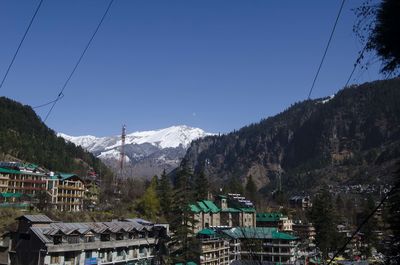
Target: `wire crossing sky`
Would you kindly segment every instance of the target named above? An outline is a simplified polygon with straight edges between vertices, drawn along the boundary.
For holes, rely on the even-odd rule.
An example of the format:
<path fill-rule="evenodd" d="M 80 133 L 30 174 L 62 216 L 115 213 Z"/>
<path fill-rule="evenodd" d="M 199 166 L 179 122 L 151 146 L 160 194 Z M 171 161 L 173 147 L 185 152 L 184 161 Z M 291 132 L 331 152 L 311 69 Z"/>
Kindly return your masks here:
<path fill-rule="evenodd" d="M 211 132 L 228 132 L 280 112 L 296 102 L 305 100 L 336 18 L 342 1 L 215 1 L 211 0 L 195 1 L 139 1 L 119 0 L 114 2 L 110 14 L 106 16 L 100 30 L 68 85 L 67 90 L 45 123 L 54 130 L 72 135 L 84 135 L 89 134 L 100 136 L 118 134 L 122 124 L 126 124 L 128 131 L 156 129 L 183 124 L 201 128 Z M 44 1 L 9 73 L 0 94 L 31 106 L 47 105 L 34 110 L 44 119 L 51 107 L 52 102 L 68 76 L 110 1 L 106 0 Z M 341 13 L 321 69 L 312 91 L 312 98 L 330 96 L 343 87 L 352 71 L 359 52 L 363 49 L 352 31 L 356 18 L 352 10 L 360 5 L 362 0 L 346 1 Z M 3 0 L 0 4 L 0 31 L 1 35 L 0 64 L 0 76 L 4 76 L 8 66 L 39 2 L 26 0 L 17 1 Z M 360 83 L 383 78 L 378 73 L 379 61 L 367 70 L 358 67 L 352 75 L 349 84 Z"/>

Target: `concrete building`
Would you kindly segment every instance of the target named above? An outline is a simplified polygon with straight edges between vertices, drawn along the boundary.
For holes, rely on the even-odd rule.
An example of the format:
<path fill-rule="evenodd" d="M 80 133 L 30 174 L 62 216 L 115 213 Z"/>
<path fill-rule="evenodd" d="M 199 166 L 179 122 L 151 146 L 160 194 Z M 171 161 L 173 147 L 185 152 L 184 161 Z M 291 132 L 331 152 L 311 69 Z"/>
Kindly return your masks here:
<path fill-rule="evenodd" d="M 78 223 L 70 223 L 56 222 L 44 215 L 25 215 L 16 219 L 19 221 L 17 231 L 12 233 L 9 254 L 9 264 L 14 265 L 53 265 L 57 264 L 72 265 L 115 264 L 152 264 L 155 259 L 155 249 L 159 238 L 165 235 L 165 228 L 146 222 L 141 222 L 137 220 L 116 221 L 108 222 Z"/>
<path fill-rule="evenodd" d="M 196 233 L 205 228 L 214 227 L 256 227 L 256 211 L 253 204 L 238 194 L 228 194 L 228 196 L 219 195 L 214 202 L 210 200 L 202 200 L 190 205 L 190 208 L 197 223 L 194 226 L 194 232 Z"/>
<path fill-rule="evenodd" d="M 200 242 L 200 265 L 226 265 L 230 264 L 229 241 L 222 237 L 213 230 L 206 228 L 197 233 L 197 237 Z"/>
<path fill-rule="evenodd" d="M 248 227 L 244 228 L 237 227 L 239 228 L 223 229 L 219 231 L 230 239 L 230 244 L 231 248 L 230 250 L 232 262 L 236 260 L 240 260 L 246 262 L 257 261 L 262 263 L 287 264 L 294 264 L 297 245 L 297 238 L 287 233 L 279 232 L 276 228 L 258 227 Z"/>
<path fill-rule="evenodd" d="M 293 225 L 293 221 L 289 218 L 281 213 L 276 213 L 272 212 L 270 213 L 257 213 L 256 216 L 256 223 L 257 227 L 274 227 L 278 229 L 280 231 L 286 232 L 290 232 L 293 230 L 292 225 Z"/>
<path fill-rule="evenodd" d="M 312 223 L 304 223 L 300 220 L 298 220 L 293 223 L 293 233 L 302 240 L 305 240 L 309 242 L 314 242 L 316 234 L 316 232 L 314 226 L 313 227 Z"/>
<path fill-rule="evenodd" d="M 53 205 L 54 209 L 61 211 L 72 211 L 74 212 L 83 210 L 83 204 L 85 188 L 83 182 L 77 175 L 73 174 L 59 173 L 51 174 L 47 181 L 47 189 L 49 192 L 51 204 Z"/>
<path fill-rule="evenodd" d="M 0 162 L 0 191 L 0 203 L 2 206 L 23 207 L 27 207 L 38 201 L 38 195 L 44 193 L 49 199 L 48 201 L 52 208 L 62 211 L 81 211 L 83 208 L 83 202 L 85 189 L 83 181 L 76 174 L 59 173 L 47 172 L 35 164 L 27 164 L 12 162 Z"/>

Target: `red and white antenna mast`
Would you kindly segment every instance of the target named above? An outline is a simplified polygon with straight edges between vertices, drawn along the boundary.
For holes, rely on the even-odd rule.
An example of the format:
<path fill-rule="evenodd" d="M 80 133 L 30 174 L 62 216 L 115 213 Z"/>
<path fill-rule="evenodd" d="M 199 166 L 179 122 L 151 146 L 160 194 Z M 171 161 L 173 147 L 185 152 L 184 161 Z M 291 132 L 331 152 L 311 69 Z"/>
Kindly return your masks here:
<path fill-rule="evenodd" d="M 121 178 L 123 177 L 123 173 L 124 163 L 125 153 L 124 149 L 125 145 L 126 131 L 126 127 L 124 124 L 122 127 L 121 141 L 120 156 L 120 174 Z"/>

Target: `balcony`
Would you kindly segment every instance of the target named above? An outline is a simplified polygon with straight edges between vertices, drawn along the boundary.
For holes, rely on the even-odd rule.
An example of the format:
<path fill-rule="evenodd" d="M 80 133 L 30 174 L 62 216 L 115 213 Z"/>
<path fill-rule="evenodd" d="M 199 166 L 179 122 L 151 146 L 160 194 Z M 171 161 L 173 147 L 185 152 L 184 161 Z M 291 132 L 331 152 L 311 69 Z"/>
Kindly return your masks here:
<path fill-rule="evenodd" d="M 58 185 L 58 189 L 61 190 L 59 189 L 72 190 L 79 190 L 83 191 L 85 190 L 84 187 L 80 187 L 67 185 Z"/>
<path fill-rule="evenodd" d="M 69 244 L 65 242 L 56 245 L 49 243 L 47 246 L 49 252 L 56 252 L 79 251 L 85 250 L 102 249 L 112 249 L 120 247 L 138 246 L 142 245 L 145 246 L 155 244 L 156 240 L 153 238 L 146 239 L 133 239 L 119 240 L 103 241 L 99 241 L 84 243 L 82 242 L 74 244 Z"/>

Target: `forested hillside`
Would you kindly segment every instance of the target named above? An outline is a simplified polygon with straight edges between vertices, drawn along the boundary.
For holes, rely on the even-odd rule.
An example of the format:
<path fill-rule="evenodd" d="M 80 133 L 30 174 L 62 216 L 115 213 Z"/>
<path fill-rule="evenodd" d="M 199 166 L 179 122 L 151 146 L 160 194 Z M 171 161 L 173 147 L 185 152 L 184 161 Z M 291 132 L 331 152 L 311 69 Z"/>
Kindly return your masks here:
<path fill-rule="evenodd" d="M 282 187 L 290 193 L 298 193 L 302 191 L 310 191 L 322 184 L 376 184 L 389 182 L 400 156 L 400 78 L 391 80 L 380 81 L 354 86 L 341 90 L 333 97 L 296 103 L 286 110 L 279 114 L 225 135 L 208 137 L 193 142 L 187 153 L 185 158 L 196 172 L 204 171 L 218 187 L 229 185 L 234 179 L 244 183 L 251 174 L 260 190 L 270 191 L 278 187 L 279 174 L 282 180 Z"/>
<path fill-rule="evenodd" d="M 101 177 L 111 177 L 111 171 L 96 157 L 71 143 L 65 141 L 62 137 L 57 137 L 54 131 L 47 127 L 35 113 L 30 106 L 25 106 L 17 102 L 4 97 L 0 97 L 0 159 L 3 160 L 12 157 L 24 161 L 35 163 L 48 169 L 53 171 L 72 172 L 84 176 L 91 167 L 98 173 L 102 172 Z"/>

